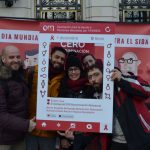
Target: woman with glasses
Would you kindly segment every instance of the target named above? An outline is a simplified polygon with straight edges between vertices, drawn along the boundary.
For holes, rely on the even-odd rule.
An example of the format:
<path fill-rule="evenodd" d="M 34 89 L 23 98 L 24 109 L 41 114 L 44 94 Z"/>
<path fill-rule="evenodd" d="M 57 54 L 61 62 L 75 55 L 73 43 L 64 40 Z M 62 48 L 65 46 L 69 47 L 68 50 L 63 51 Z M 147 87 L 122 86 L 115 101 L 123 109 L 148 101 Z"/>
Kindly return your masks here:
<path fill-rule="evenodd" d="M 65 76 L 62 81 L 61 84 L 60 88 L 60 92 L 59 96 L 65 98 L 88 98 L 86 90 L 87 84 L 88 81 L 84 75 L 84 74 L 81 62 L 80 61 L 77 56 L 73 55 L 72 55 L 70 56 L 69 56 L 66 62 L 65 71 L 66 72 Z M 87 143 L 85 144 L 78 142 L 79 143 L 74 145 L 73 143 L 77 135 L 78 136 L 84 136 L 84 134 L 80 132 L 74 132 L 67 130 L 69 138 L 65 138 L 63 135 L 61 138 L 61 145 L 63 149 L 72 150 L 83 150 L 85 146 L 86 148 Z M 61 133 L 59 132 L 60 135 L 62 135 L 65 133 Z M 79 138 L 80 140 L 80 137 Z"/>
<path fill-rule="evenodd" d="M 77 56 L 72 55 L 67 59 L 66 64 L 66 71 L 65 69 L 66 74 L 64 78 L 61 83 L 60 90 L 60 97 L 69 98 L 83 98 L 83 100 L 86 99 L 90 98 L 91 99 L 96 99 L 96 97 L 94 95 L 95 89 L 91 86 L 89 85 L 88 80 L 85 76 L 83 70 L 80 60 L 76 57 Z M 66 133 L 58 132 L 62 137 L 61 140 L 61 147 L 62 145 L 63 149 L 72 150 L 88 150 L 92 148 L 92 150 L 96 150 L 100 149 L 102 150 L 106 150 L 106 148 L 101 148 L 101 139 L 104 137 L 100 137 L 100 134 L 98 133 L 91 133 L 73 132 L 68 129 L 68 130 L 64 132 Z M 97 66 L 101 68 L 102 71 L 102 64 L 101 64 Z M 95 76 L 97 76 L 96 73 Z"/>
<path fill-rule="evenodd" d="M 60 97 L 71 98 L 85 98 L 85 96 L 83 90 L 85 86 L 85 85 L 87 82 L 87 80 L 84 75 L 81 63 L 77 56 L 72 55 L 70 56 L 69 56 L 66 62 L 65 71 L 66 72 L 65 76 L 62 81 L 61 83 L 60 90 Z"/>

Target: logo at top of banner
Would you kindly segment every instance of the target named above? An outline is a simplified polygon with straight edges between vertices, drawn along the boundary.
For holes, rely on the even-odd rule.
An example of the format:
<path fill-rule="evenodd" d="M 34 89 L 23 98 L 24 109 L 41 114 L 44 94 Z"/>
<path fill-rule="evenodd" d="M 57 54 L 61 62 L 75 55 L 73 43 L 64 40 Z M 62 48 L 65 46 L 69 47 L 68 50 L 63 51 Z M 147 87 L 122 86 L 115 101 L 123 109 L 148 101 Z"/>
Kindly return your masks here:
<path fill-rule="evenodd" d="M 49 31 L 47 32 L 54 31 L 55 30 L 54 25 L 44 25 L 43 27 L 43 31 Z"/>
<path fill-rule="evenodd" d="M 105 26 L 105 30 L 108 34 L 108 32 L 111 32 L 111 30 L 109 26 L 107 26 L 106 28 Z"/>

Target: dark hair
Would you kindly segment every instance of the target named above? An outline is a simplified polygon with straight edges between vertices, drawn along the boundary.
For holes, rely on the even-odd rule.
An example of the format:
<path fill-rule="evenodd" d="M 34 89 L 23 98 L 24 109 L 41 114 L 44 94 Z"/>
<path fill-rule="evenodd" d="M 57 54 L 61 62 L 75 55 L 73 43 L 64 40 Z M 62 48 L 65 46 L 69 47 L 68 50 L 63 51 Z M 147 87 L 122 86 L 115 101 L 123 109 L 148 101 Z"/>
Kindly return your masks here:
<path fill-rule="evenodd" d="M 61 47 L 53 47 L 51 51 L 51 55 L 57 51 L 59 51 L 65 54 L 66 56 L 67 54 L 67 53 L 65 49 Z"/>
<path fill-rule="evenodd" d="M 92 54 L 88 53 L 86 54 L 84 54 L 81 58 L 82 64 L 84 59 L 84 58 L 88 56 L 91 56 L 95 61 L 96 59 Z"/>
<path fill-rule="evenodd" d="M 82 65 L 79 58 L 77 56 L 71 55 L 67 58 L 65 66 L 65 70 L 68 71 L 69 68 L 73 66 L 78 67 L 79 67 L 82 72 L 83 70 Z"/>
<path fill-rule="evenodd" d="M 32 50 L 27 50 L 25 51 L 25 55 L 32 56 L 38 54 L 38 49 L 34 49 Z"/>
<path fill-rule="evenodd" d="M 95 69 L 97 69 L 101 71 L 103 75 L 103 66 L 97 65 L 99 64 L 95 64 L 91 66 L 87 69 L 87 75 L 89 71 Z"/>

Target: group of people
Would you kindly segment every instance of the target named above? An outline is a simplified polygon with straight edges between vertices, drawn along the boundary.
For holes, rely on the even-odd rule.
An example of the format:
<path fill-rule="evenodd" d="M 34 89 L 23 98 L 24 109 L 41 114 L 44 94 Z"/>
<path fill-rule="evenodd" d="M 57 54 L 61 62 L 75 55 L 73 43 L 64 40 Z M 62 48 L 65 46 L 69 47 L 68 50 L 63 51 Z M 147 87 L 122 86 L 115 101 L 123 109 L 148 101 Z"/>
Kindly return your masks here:
<path fill-rule="evenodd" d="M 36 129 L 36 114 L 37 92 L 38 66 L 35 66 L 33 70 L 29 73 L 23 69 L 23 66 L 19 49 L 14 46 L 7 46 L 2 50 L 0 64 L 0 150 L 56 150 L 56 139 L 60 138 L 60 148 L 70 150 L 84 150 L 89 149 L 94 150 L 105 150 L 110 148 L 112 150 L 150 150 L 150 119 L 148 110 L 144 102 L 150 95 L 150 87 L 148 83 L 138 76 L 133 74 L 123 75 L 119 69 L 120 68 L 114 68 L 111 72 L 111 80 L 114 81 L 114 91 L 113 132 L 111 135 L 99 133 L 85 133 L 76 131 L 74 132 L 69 129 L 63 132 L 55 131 L 47 131 Z M 87 98 L 102 99 L 103 73 L 103 64 L 101 60 L 96 60 L 92 54 L 85 54 L 80 60 L 74 53 L 68 55 L 66 51 L 61 47 L 54 47 L 51 51 L 49 59 L 48 93 L 48 97 Z M 93 141 L 95 142 L 93 147 L 89 148 Z"/>

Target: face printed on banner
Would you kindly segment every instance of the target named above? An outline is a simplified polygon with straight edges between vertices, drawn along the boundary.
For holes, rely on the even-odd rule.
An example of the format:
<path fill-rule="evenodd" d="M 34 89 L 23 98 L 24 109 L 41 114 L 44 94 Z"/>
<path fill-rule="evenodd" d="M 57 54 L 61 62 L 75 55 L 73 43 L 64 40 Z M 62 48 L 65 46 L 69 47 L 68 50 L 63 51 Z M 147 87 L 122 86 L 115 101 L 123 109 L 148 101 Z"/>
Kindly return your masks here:
<path fill-rule="evenodd" d="M 88 72 L 88 78 L 89 82 L 92 86 L 96 88 L 100 87 L 100 86 L 102 83 L 103 79 L 103 75 L 101 71 L 97 68 L 92 68 L 94 69 L 90 69 Z"/>
<path fill-rule="evenodd" d="M 79 67 L 73 66 L 74 67 L 69 67 L 68 72 L 68 76 L 70 80 L 78 80 L 80 78 L 80 74 L 81 72 Z"/>
<path fill-rule="evenodd" d="M 65 58 L 66 56 L 63 52 L 59 51 L 55 51 L 52 55 L 51 58 L 51 62 L 53 66 L 53 68 L 54 68 L 58 69 L 63 67 L 65 62 Z"/>
<path fill-rule="evenodd" d="M 83 62 L 84 68 L 86 68 L 86 69 L 90 67 L 96 63 L 96 61 L 93 57 L 92 55 L 88 55 L 84 57 Z"/>
<path fill-rule="evenodd" d="M 14 46 L 6 46 L 3 51 L 2 54 L 2 61 L 6 67 L 7 66 L 9 69 L 14 70 L 18 70 L 20 68 L 21 64 L 21 57 L 20 52 L 18 48 Z"/>
<path fill-rule="evenodd" d="M 26 51 L 25 54 L 25 58 L 24 65 L 25 63 L 25 68 L 32 67 L 38 65 L 38 50 L 29 50 L 31 51 Z"/>
<path fill-rule="evenodd" d="M 138 73 L 138 67 L 141 62 L 142 61 L 138 60 L 137 55 L 135 53 L 131 52 L 127 52 L 123 54 L 121 58 L 120 58 L 118 62 L 121 70 L 123 74 L 128 75 L 128 72 L 131 72 L 135 74 L 136 76 Z"/>

